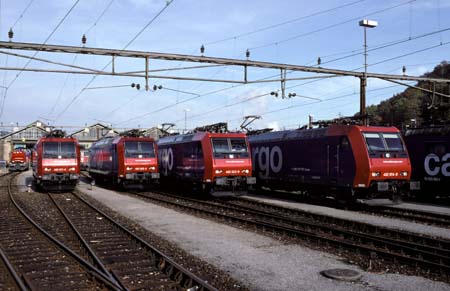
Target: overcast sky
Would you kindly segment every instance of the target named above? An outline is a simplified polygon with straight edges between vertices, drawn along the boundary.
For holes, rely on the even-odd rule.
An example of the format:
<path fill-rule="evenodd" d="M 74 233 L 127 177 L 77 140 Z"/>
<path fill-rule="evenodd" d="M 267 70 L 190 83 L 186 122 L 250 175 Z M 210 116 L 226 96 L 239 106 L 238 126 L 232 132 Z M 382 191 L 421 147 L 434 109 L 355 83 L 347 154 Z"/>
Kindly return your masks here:
<path fill-rule="evenodd" d="M 250 49 L 250 59 L 300 65 L 316 65 L 318 56 L 322 61 L 322 67 L 363 71 L 363 29 L 358 26 L 358 20 L 365 18 L 378 21 L 379 26 L 367 31 L 369 51 L 368 60 L 370 72 L 400 74 L 404 65 L 408 75 L 420 75 L 431 70 L 442 61 L 449 60 L 450 44 L 450 0 L 444 0 L 339 0 L 323 0 L 319 1 L 291 0 L 278 1 L 268 0 L 174 0 L 127 48 L 133 50 L 200 55 L 200 45 L 205 44 L 205 56 L 245 59 L 245 50 Z M 118 128 L 151 127 L 167 122 L 176 124 L 178 128 L 189 128 L 224 121 L 229 122 L 229 128 L 237 128 L 245 115 L 259 115 L 263 118 L 251 126 L 255 127 L 294 128 L 307 123 L 309 113 L 316 119 L 326 119 L 355 114 L 359 109 L 359 80 L 352 77 L 287 82 L 287 93 L 297 93 L 296 97 L 289 99 L 277 98 L 267 93 L 280 90 L 280 83 L 266 83 L 249 85 L 152 79 L 150 85 L 162 85 L 164 89 L 148 92 L 128 87 L 82 90 L 84 88 L 125 85 L 136 83 L 144 84 L 141 78 L 98 76 L 90 83 L 93 76 L 26 72 L 0 71 L 0 85 L 10 89 L 0 88 L 0 99 L 3 109 L 0 119 L 4 126 L 12 123 L 27 124 L 38 119 L 53 125 L 83 126 L 99 122 Z M 0 40 L 7 41 L 10 27 L 14 32 L 13 42 L 43 43 L 54 32 L 46 43 L 79 46 L 85 32 L 88 47 L 123 49 L 166 5 L 166 0 L 80 0 L 58 28 L 59 23 L 77 1 L 21 0 L 0 0 Z M 156 74 L 167 76 L 188 76 L 201 78 L 238 80 L 243 78 L 243 69 L 235 67 L 219 67 L 197 70 L 161 72 Z M 97 56 L 39 53 L 37 57 L 101 70 L 111 59 Z M 376 104 L 405 89 L 384 81 L 372 79 L 368 83 L 367 104 Z M 144 69 L 144 60 L 118 59 L 115 71 L 135 71 Z M 0 67 L 23 67 L 29 60 L 0 54 Z M 248 79 L 255 80 L 277 75 L 279 71 L 249 69 Z M 192 65 L 187 63 L 154 61 L 149 64 L 151 69 L 182 67 Z M 26 68 L 65 68 L 33 61 Z M 304 73 L 288 73 L 292 77 L 311 76 Z M 33 52 L 14 51 L 21 54 L 33 55 Z"/>

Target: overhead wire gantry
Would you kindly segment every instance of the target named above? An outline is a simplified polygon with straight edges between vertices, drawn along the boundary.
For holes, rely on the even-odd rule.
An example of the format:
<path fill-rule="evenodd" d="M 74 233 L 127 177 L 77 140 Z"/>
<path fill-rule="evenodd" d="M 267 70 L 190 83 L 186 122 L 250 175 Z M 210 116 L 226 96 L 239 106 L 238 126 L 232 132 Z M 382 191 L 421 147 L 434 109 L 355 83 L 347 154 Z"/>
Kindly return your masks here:
<path fill-rule="evenodd" d="M 246 60 L 213 57 L 192 55 L 126 50 L 70 46 L 44 44 L 7 42 L 0 41 L 0 54 L 11 55 L 60 66 L 66 69 L 40 68 L 0 67 L 0 70 L 8 70 L 53 73 L 65 73 L 95 75 L 135 77 L 145 79 L 145 89 L 150 90 L 149 79 L 166 79 L 192 81 L 199 81 L 242 84 L 250 84 L 274 82 L 280 82 L 283 95 L 286 82 L 310 79 L 329 78 L 344 76 L 352 76 L 360 79 L 361 88 L 360 93 L 360 104 L 365 104 L 365 91 L 363 87 L 368 78 L 376 78 L 399 84 L 399 81 L 425 81 L 435 83 L 445 83 L 450 84 L 450 79 L 399 75 L 360 72 L 327 68 L 257 61 L 250 60 L 248 56 Z M 101 70 L 80 66 L 76 66 L 41 58 L 5 51 L 7 50 L 18 50 L 91 55 L 111 57 L 111 70 Z M 207 68 L 217 66 L 237 66 L 243 68 L 243 79 L 235 79 L 202 78 L 186 76 L 170 76 L 153 74 L 158 72 Z M 116 60 L 118 58 L 135 58 L 144 60 L 143 70 L 135 71 L 119 71 L 116 67 Z M 248 68 L 258 68 L 278 70 L 281 78 L 257 80 L 249 80 Z M 157 60 L 196 63 L 207 64 L 163 69 L 150 69 L 150 60 Z M 286 71 L 313 73 L 321 75 L 301 77 L 286 77 Z M 365 106 L 360 106 L 360 116 L 366 116 Z M 450 95 L 435 92 L 436 94 L 450 99 Z M 417 89 L 422 90 L 422 88 L 416 87 Z"/>

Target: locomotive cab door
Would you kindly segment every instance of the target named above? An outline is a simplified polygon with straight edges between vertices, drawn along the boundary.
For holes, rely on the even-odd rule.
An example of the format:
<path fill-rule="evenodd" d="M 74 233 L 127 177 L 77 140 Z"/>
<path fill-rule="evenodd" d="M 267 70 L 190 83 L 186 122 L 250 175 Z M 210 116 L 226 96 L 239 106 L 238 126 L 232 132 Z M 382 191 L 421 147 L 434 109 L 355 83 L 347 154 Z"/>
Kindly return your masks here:
<path fill-rule="evenodd" d="M 351 184 L 351 171 L 352 167 L 351 164 L 353 161 L 352 153 L 348 137 L 344 136 L 339 139 L 337 144 L 331 145 L 327 145 L 327 171 L 330 183 L 341 186 L 347 186 L 350 180 Z"/>
<path fill-rule="evenodd" d="M 117 177 L 119 173 L 117 172 L 119 171 L 118 167 L 119 159 L 117 151 L 117 145 L 113 144 L 111 146 L 111 159 L 112 157 L 111 164 L 111 173 L 116 177 Z"/>
<path fill-rule="evenodd" d="M 198 181 L 202 180 L 203 176 L 204 168 L 203 155 L 202 146 L 200 142 L 196 142 L 193 146 L 192 160 L 193 164 L 193 178 Z"/>
<path fill-rule="evenodd" d="M 326 145 L 327 151 L 327 172 L 330 184 L 337 184 L 339 172 L 339 145 L 332 145 L 328 144 Z"/>

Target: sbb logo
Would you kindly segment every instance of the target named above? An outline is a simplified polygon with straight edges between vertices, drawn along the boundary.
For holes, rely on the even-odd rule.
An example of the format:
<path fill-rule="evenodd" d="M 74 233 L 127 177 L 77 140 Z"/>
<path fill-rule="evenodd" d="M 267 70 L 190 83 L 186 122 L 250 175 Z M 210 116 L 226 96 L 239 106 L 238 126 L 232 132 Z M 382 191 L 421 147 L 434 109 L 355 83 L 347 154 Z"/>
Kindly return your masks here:
<path fill-rule="evenodd" d="M 252 160 L 254 169 L 259 169 L 259 177 L 264 179 L 268 177 L 270 171 L 277 173 L 281 171 L 282 167 L 283 159 L 282 152 L 279 146 L 275 146 L 271 148 L 267 147 L 263 147 L 255 148 L 253 149 Z M 256 165 L 257 162 L 257 167 Z"/>
<path fill-rule="evenodd" d="M 439 172 L 441 172 L 443 176 L 449 177 L 450 175 L 450 153 L 446 153 L 441 159 L 435 154 L 430 154 L 426 156 L 424 162 L 424 166 L 426 173 L 430 176 L 435 176 L 439 174 Z M 442 165 L 439 166 L 439 165 L 442 161 Z"/>
<path fill-rule="evenodd" d="M 162 166 L 164 174 L 167 175 L 168 171 L 171 171 L 173 167 L 173 153 L 172 148 L 167 148 L 169 149 L 163 149 L 159 151 L 160 155 L 160 162 Z"/>

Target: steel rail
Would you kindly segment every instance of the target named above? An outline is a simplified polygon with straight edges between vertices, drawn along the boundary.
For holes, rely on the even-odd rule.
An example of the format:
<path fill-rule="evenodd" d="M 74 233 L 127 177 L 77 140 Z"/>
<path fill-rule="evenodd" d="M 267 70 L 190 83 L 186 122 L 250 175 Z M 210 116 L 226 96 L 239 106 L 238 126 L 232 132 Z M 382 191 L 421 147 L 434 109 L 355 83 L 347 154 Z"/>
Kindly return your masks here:
<path fill-rule="evenodd" d="M 107 270 L 105 266 L 101 261 L 100 259 L 95 253 L 87 242 L 80 233 L 67 215 L 57 203 L 54 199 L 50 193 L 47 193 L 50 199 L 63 217 L 67 223 L 76 235 L 79 240 L 86 249 L 91 257 L 93 258 L 94 262 L 100 269 L 109 279 L 117 284 L 123 288 L 121 289 L 128 290 L 121 281 L 116 278 Z"/>
<path fill-rule="evenodd" d="M 402 234 L 408 237 L 408 239 L 401 240 L 397 238 L 391 238 L 400 232 L 396 231 L 391 231 L 392 234 L 388 237 L 384 236 L 380 238 L 380 231 L 374 231 L 378 234 L 371 234 L 375 232 L 367 231 L 363 233 L 360 229 L 351 230 L 339 229 L 338 231 L 343 233 L 349 236 L 354 235 L 363 237 L 367 239 L 371 239 L 379 243 L 386 242 L 391 244 L 404 246 L 407 250 L 413 251 L 420 250 L 425 254 L 436 256 L 437 260 L 449 260 L 450 264 L 450 249 L 445 249 L 441 247 L 433 247 L 428 245 L 420 244 L 410 241 L 414 238 L 414 241 L 420 240 L 424 237 L 410 234 Z M 293 218 L 286 215 L 276 214 L 269 212 L 260 210 L 256 210 L 249 207 L 233 204 L 229 205 L 228 202 L 225 206 L 237 211 L 245 211 L 245 213 L 249 213 L 283 221 L 284 223 L 291 224 L 297 224 L 304 225 L 308 227 L 318 227 L 327 232 L 331 232 L 337 229 L 336 228 L 321 224 L 312 223 L 300 220 L 299 218 Z M 351 221 L 346 221 L 350 224 L 355 227 L 355 223 Z M 336 225 L 342 226 L 342 222 Z M 211 204 L 211 206 L 215 206 L 218 204 Z M 302 216 L 297 214 L 295 215 Z M 385 229 L 386 232 L 389 232 Z"/>
<path fill-rule="evenodd" d="M 20 277 L 8 259 L 4 253 L 1 247 L 0 248 L 0 256 L 5 265 L 13 278 L 17 286 L 22 291 L 28 291 L 28 289 L 24 284 L 24 283 L 20 278 Z"/>
<path fill-rule="evenodd" d="M 164 203 L 184 209 L 195 211 L 215 217 L 219 217 L 224 219 L 246 224 L 254 225 L 264 229 L 270 229 L 279 232 L 283 232 L 300 237 L 306 237 L 327 244 L 331 243 L 334 245 L 352 250 L 357 249 L 369 254 L 372 252 L 377 254 L 384 258 L 398 260 L 414 266 L 418 265 L 425 266 L 430 269 L 448 273 L 450 272 L 450 264 L 446 265 L 440 262 L 443 260 L 449 262 L 450 258 L 437 255 L 433 253 L 422 252 L 420 253 L 432 256 L 439 262 L 429 261 L 421 258 L 421 254 L 416 257 L 406 256 L 401 252 L 413 252 L 416 250 L 410 247 L 398 246 L 401 249 L 400 254 L 384 250 L 386 246 L 396 247 L 396 244 L 386 241 L 380 239 L 376 240 L 370 237 L 356 233 L 344 232 L 337 230 L 332 231 L 339 231 L 337 236 L 342 235 L 347 239 L 350 234 L 353 238 L 357 238 L 362 242 L 366 242 L 367 245 L 373 245 L 374 247 L 366 246 L 348 242 L 344 240 L 339 240 L 319 235 L 312 231 L 299 230 L 295 228 L 267 222 L 257 221 L 246 218 L 241 218 L 226 214 L 219 213 L 219 212 L 200 208 L 192 205 L 188 206 L 175 202 L 153 197 L 148 197 L 139 193 L 132 193 L 135 195 Z M 316 229 L 322 226 L 316 225 Z M 379 248 L 374 248 L 377 244 Z M 177 199 L 183 199 L 181 196 Z M 201 203 L 199 200 L 197 203 Z"/>
<path fill-rule="evenodd" d="M 164 254 L 149 244 L 144 240 L 132 232 L 127 228 L 121 224 L 101 210 L 77 194 L 73 192 L 71 193 L 85 204 L 95 211 L 99 213 L 107 219 L 111 223 L 130 237 L 137 241 L 148 250 L 155 254 L 159 259 L 161 266 L 167 266 L 164 268 L 170 277 L 176 276 L 175 281 L 180 282 L 188 282 L 188 285 L 190 285 L 189 290 L 203 290 L 218 291 L 218 290 L 180 265 Z"/>
<path fill-rule="evenodd" d="M 349 225 L 354 229 L 358 229 L 361 231 L 383 235 L 388 235 L 391 237 L 401 237 L 407 241 L 415 240 L 416 241 L 421 241 L 430 246 L 433 245 L 450 251 L 450 241 L 442 239 L 429 237 L 421 235 L 415 235 L 415 234 L 398 230 L 393 230 L 361 222 L 328 216 L 323 215 L 292 208 L 284 207 L 250 199 L 248 198 L 240 197 L 236 200 L 249 204 L 257 205 L 265 208 L 269 208 L 278 213 L 284 213 L 288 216 L 295 215 L 301 216 L 325 223 L 333 224 L 342 226 Z"/>
<path fill-rule="evenodd" d="M 11 188 L 12 179 L 10 179 L 8 185 L 8 191 L 9 197 L 11 201 L 19 212 L 37 229 L 47 238 L 56 245 L 62 250 L 73 258 L 83 266 L 89 274 L 90 274 L 102 283 L 109 288 L 113 290 L 122 291 L 122 288 L 112 281 L 105 275 L 100 271 L 69 248 L 64 244 L 58 240 L 40 226 L 21 208 L 15 200 L 12 193 Z"/>
<path fill-rule="evenodd" d="M 403 218 L 409 220 L 413 220 L 432 224 L 445 226 L 446 227 L 450 227 L 450 215 L 438 213 L 427 212 L 419 210 L 411 209 L 407 209 L 394 207 L 384 206 L 380 206 L 376 207 L 370 207 L 364 208 L 364 210 L 373 213 L 386 215 L 399 218 Z"/>

